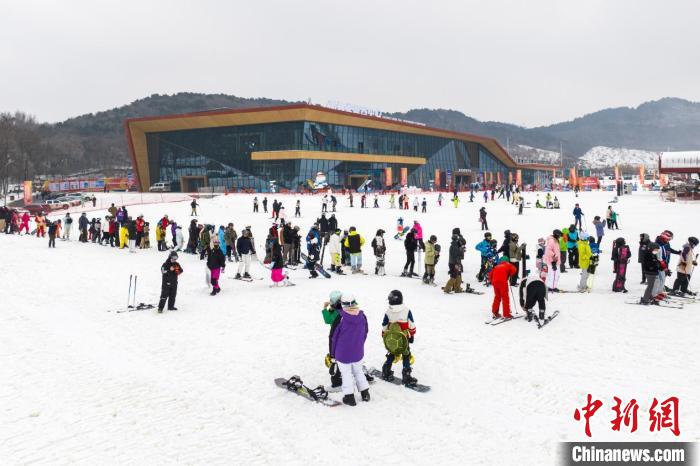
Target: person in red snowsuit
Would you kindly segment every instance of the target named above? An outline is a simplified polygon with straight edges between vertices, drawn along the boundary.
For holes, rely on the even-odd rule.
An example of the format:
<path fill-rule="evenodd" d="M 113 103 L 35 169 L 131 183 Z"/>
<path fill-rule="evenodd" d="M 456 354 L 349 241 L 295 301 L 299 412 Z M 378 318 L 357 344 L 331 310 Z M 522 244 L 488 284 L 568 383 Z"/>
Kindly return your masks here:
<path fill-rule="evenodd" d="M 19 229 L 19 233 L 20 235 L 23 229 L 24 229 L 26 234 L 29 234 L 29 227 L 30 215 L 26 212 L 24 212 L 21 218 L 21 223 Z"/>
<path fill-rule="evenodd" d="M 499 264 L 494 267 L 489 273 L 489 277 L 495 294 L 492 306 L 492 311 L 494 318 L 500 317 L 499 308 L 501 301 L 503 304 L 503 318 L 511 318 L 510 308 L 509 287 L 510 277 L 517 274 L 517 269 L 509 262 L 509 258 L 505 256 L 500 259 Z"/>

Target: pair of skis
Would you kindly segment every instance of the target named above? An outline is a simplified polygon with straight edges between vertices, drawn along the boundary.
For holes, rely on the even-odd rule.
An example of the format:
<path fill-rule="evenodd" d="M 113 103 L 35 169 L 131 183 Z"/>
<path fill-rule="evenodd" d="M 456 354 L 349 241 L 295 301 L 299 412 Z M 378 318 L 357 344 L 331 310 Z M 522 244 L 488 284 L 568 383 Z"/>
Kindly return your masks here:
<path fill-rule="evenodd" d="M 129 284 L 126 309 L 125 307 L 123 310 L 117 310 L 116 313 L 130 312 L 151 309 L 155 308 L 155 305 L 151 304 L 147 304 L 142 302 L 137 305 L 136 300 L 137 283 L 138 275 L 130 274 L 129 280 Z"/>

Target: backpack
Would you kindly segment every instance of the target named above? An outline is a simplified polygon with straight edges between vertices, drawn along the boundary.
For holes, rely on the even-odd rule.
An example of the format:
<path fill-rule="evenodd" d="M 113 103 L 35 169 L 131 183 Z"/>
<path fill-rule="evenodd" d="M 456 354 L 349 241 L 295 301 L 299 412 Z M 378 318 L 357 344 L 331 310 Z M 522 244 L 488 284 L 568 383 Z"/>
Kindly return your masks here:
<path fill-rule="evenodd" d="M 395 356 L 407 354 L 409 346 L 408 341 L 407 332 L 401 329 L 399 322 L 395 322 L 390 324 L 383 337 L 385 347 L 391 354 Z"/>

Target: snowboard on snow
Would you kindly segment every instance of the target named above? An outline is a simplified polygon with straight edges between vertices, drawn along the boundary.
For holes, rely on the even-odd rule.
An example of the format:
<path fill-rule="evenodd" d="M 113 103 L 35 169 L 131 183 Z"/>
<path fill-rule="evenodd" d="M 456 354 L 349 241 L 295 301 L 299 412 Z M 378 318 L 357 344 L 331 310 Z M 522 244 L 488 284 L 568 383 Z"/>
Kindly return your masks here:
<path fill-rule="evenodd" d="M 315 389 L 311 389 L 304 385 L 300 378 L 298 376 L 294 376 L 289 379 L 281 378 L 276 378 L 274 381 L 275 385 L 285 390 L 298 395 L 310 401 L 316 402 L 325 406 L 332 407 L 338 406 L 342 404 L 341 402 L 328 398 L 328 393 L 321 385 Z"/>
<path fill-rule="evenodd" d="M 398 232 L 394 235 L 394 239 L 398 240 L 402 238 L 409 230 L 410 232 L 410 227 L 404 227 L 402 231 Z"/>
<path fill-rule="evenodd" d="M 383 379 L 381 371 L 373 367 L 369 369 L 369 375 L 379 380 L 399 386 L 403 386 L 409 389 L 420 393 L 424 393 L 430 391 L 431 387 L 426 385 L 419 384 L 409 385 L 403 385 L 402 380 L 400 376 L 396 376 L 391 381 Z"/>
<path fill-rule="evenodd" d="M 331 278 L 331 274 L 323 268 L 323 267 L 320 263 L 316 263 L 314 267 L 316 271 L 322 275 L 326 278 L 330 279 Z M 305 253 L 301 253 L 301 257 L 304 261 L 308 262 L 308 257 Z"/>

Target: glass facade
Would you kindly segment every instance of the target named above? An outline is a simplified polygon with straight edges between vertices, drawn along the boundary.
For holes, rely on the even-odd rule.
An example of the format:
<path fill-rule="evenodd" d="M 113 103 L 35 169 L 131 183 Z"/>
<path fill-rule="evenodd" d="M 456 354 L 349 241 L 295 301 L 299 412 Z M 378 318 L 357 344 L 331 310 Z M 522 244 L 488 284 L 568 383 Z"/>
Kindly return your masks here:
<path fill-rule="evenodd" d="M 182 176 L 207 176 L 208 186 L 269 191 L 272 180 L 279 190 L 296 190 L 310 185 L 321 173 L 330 187 L 354 187 L 371 178 L 373 188 L 380 189 L 386 186 L 395 186 L 401 182 L 401 168 L 407 170 L 407 180 L 409 185 L 428 189 L 433 183 L 436 169 L 441 171 L 440 187 L 447 187 L 451 182 L 446 175 L 460 171 L 485 172 L 502 172 L 503 180 L 508 180 L 508 169 L 484 147 L 477 144 L 479 168 L 471 165 L 466 142 L 454 139 L 351 126 L 347 126 L 305 121 L 194 129 L 148 133 L 147 138 L 151 184 L 160 181 L 171 182 L 176 189 Z M 251 160 L 251 152 L 296 150 L 425 158 L 426 164 L 380 163 L 339 160 Z M 391 168 L 391 180 L 386 180 L 387 168 Z"/>

